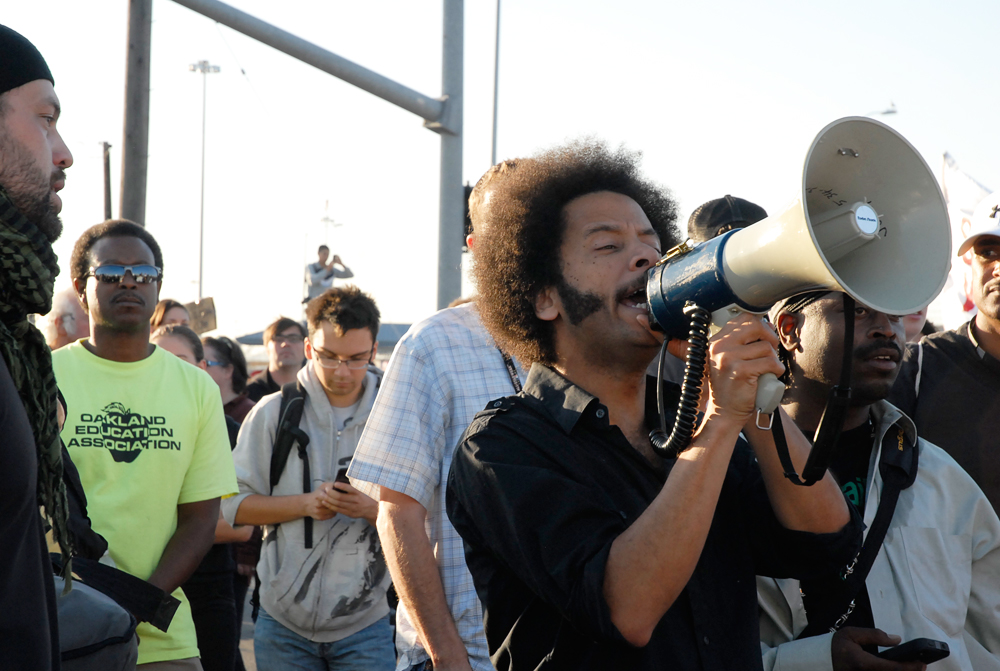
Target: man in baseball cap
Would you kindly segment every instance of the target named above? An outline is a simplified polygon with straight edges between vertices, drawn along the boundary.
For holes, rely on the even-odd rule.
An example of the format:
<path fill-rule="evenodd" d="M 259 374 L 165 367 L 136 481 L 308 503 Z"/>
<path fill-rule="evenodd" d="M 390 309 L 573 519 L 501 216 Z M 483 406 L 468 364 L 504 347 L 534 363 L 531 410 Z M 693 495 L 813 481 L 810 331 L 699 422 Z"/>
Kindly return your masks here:
<path fill-rule="evenodd" d="M 762 207 L 744 199 L 727 195 L 722 198 L 709 201 L 698 207 L 691 215 L 688 222 L 688 237 L 695 242 L 705 242 L 734 229 L 744 228 L 767 217 L 767 213 Z"/>
<path fill-rule="evenodd" d="M 51 72 L 38 50 L 25 38 L 9 28 L 0 25 L 0 356 L 0 434 L 4 446 L 0 453 L 0 559 L 0 632 L 0 659 L 6 668 L 41 669 L 59 668 L 59 646 L 54 585 L 38 505 L 52 523 L 55 541 L 62 547 L 65 561 L 70 554 L 67 493 L 62 479 L 63 468 L 57 420 L 57 390 L 49 351 L 41 333 L 26 320 L 29 313 L 46 314 L 51 309 L 54 281 L 59 269 L 51 244 L 61 232 L 59 191 L 65 182 L 64 170 L 72 164 L 72 157 L 56 129 L 60 108 Z"/>
<path fill-rule="evenodd" d="M 978 310 L 974 318 L 956 329 L 926 336 L 918 343 L 908 345 L 902 368 L 889 400 L 913 419 L 923 437 L 945 449 L 969 472 L 986 494 L 995 509 L 1000 511 L 1000 453 L 995 420 L 1000 414 L 1000 213 L 1000 190 L 983 199 L 973 214 L 971 233 L 958 248 L 958 256 L 967 255 L 972 271 L 972 298 Z"/>
<path fill-rule="evenodd" d="M 706 202 L 694 210 L 688 220 L 688 238 L 696 243 L 706 242 L 731 230 L 747 227 L 767 217 L 767 213 L 762 207 L 744 199 L 728 195 Z M 685 368 L 685 361 L 666 352 L 666 357 L 663 368 L 663 378 L 681 385 Z M 650 363 L 647 373 L 656 377 L 659 367 L 659 357 Z"/>

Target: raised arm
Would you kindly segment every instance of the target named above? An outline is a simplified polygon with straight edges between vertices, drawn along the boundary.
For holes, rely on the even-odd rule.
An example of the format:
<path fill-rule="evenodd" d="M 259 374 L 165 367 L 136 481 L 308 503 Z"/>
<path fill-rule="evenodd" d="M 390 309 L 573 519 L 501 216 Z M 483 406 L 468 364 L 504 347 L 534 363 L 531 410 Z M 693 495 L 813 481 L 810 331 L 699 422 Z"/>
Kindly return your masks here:
<path fill-rule="evenodd" d="M 779 522 L 788 529 L 816 533 L 834 533 L 844 527 L 850 519 L 845 498 L 831 474 L 827 472 L 822 480 L 809 487 L 795 485 L 783 475 L 783 469 L 778 458 L 772 432 L 758 429 L 753 419 L 744 428 L 744 435 L 754 450 L 761 468 L 771 505 Z M 810 443 L 784 411 L 779 407 L 790 457 L 797 473 L 801 474 L 811 448 Z"/>

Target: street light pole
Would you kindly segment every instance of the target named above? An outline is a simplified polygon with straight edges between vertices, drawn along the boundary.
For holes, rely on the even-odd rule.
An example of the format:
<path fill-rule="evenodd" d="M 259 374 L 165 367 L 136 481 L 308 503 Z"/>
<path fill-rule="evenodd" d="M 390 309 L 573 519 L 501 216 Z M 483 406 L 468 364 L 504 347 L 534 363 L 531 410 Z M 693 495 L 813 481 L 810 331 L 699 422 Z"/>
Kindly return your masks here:
<path fill-rule="evenodd" d="M 498 87 L 499 67 L 500 45 L 500 22 L 501 0 L 497 0 L 496 25 L 495 56 L 494 91 L 493 110 L 492 146 L 491 161 L 491 165 L 496 165 L 497 161 L 497 128 L 498 106 Z"/>
<path fill-rule="evenodd" d="M 189 71 L 203 73 L 203 107 L 201 155 L 201 191 L 199 237 L 199 259 L 198 282 L 198 301 L 201 302 L 203 295 L 203 258 L 204 224 L 205 176 L 205 154 L 207 95 L 207 74 L 220 72 L 220 66 L 212 65 L 205 59 L 189 66 Z"/>

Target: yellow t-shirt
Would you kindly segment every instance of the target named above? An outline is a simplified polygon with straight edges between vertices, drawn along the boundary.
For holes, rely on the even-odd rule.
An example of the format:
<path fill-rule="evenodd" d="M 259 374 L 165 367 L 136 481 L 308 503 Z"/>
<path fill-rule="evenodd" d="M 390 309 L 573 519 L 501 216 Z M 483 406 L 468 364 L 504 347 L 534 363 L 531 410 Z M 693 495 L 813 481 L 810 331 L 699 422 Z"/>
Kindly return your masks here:
<path fill-rule="evenodd" d="M 147 359 L 129 364 L 100 359 L 78 342 L 53 352 L 53 364 L 58 386 L 67 400 L 68 415 L 61 435 L 79 472 L 88 502 L 88 513 L 95 530 L 108 541 L 110 554 L 119 568 L 145 580 L 151 576 L 177 526 L 177 505 L 232 495 L 238 491 L 219 389 L 212 379 L 203 371 L 158 348 Z M 182 601 L 166 634 L 144 623 L 139 628 L 139 664 L 199 656 L 197 641 L 189 604 L 180 588 L 172 594 Z"/>

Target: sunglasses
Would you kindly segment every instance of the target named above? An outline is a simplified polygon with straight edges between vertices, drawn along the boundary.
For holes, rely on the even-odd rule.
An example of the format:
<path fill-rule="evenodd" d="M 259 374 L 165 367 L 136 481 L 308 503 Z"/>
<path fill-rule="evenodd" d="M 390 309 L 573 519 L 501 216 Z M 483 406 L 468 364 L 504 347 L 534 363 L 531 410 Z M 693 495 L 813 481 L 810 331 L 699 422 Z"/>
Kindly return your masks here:
<path fill-rule="evenodd" d="M 118 284 L 123 283 L 126 273 L 130 273 L 137 284 L 149 284 L 162 280 L 162 273 L 161 269 L 152 265 L 143 264 L 134 266 L 112 265 L 103 265 L 95 268 L 91 267 L 86 276 L 93 276 L 98 282 Z"/>

